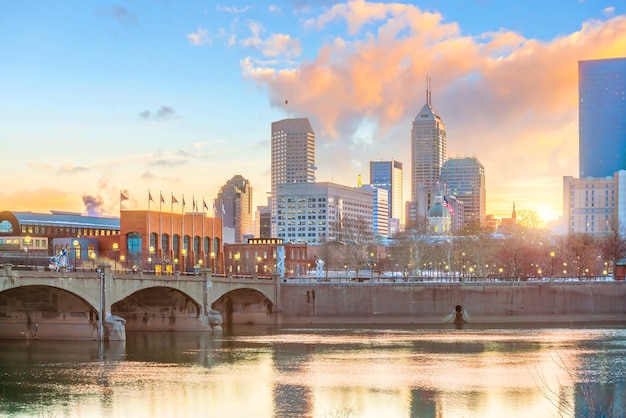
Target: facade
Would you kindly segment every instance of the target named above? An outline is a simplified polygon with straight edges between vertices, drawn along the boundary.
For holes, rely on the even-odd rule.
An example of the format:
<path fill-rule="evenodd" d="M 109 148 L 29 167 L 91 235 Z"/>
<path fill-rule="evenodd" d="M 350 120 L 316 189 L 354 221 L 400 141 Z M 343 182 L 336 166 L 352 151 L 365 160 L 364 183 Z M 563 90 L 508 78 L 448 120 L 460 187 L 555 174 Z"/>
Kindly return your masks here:
<path fill-rule="evenodd" d="M 307 257 L 307 244 L 284 243 L 279 239 L 272 238 L 268 239 L 260 238 L 254 238 L 243 244 L 224 244 L 225 270 L 227 274 L 238 275 L 254 275 L 269 278 L 274 274 L 280 274 L 281 262 L 283 266 L 283 275 L 287 277 L 303 275 L 307 273 L 309 261 Z"/>
<path fill-rule="evenodd" d="M 390 233 L 389 224 L 389 219 L 390 219 L 388 211 L 389 206 L 388 201 L 388 192 L 387 190 L 369 185 L 363 185 L 362 188 L 371 192 L 373 199 L 373 224 L 372 226 L 374 235 L 381 238 L 389 237 Z"/>
<path fill-rule="evenodd" d="M 563 212 L 567 222 L 567 233 L 586 233 L 600 235 L 610 232 L 619 225 L 618 220 L 618 195 L 619 185 L 618 181 L 622 176 L 617 174 L 611 177 L 577 179 L 570 176 L 563 176 Z M 626 170 L 621 172 L 626 174 Z"/>
<path fill-rule="evenodd" d="M 484 167 L 476 157 L 460 157 L 458 158 L 451 158 L 445 161 L 441 168 L 441 181 L 444 186 L 446 195 L 452 195 L 462 202 L 464 210 L 463 223 L 465 229 L 473 225 L 484 226 L 486 218 L 486 202 L 485 171 Z"/>
<path fill-rule="evenodd" d="M 389 161 L 370 161 L 370 184 L 375 187 L 383 189 L 388 192 L 388 208 L 389 218 L 395 218 L 399 221 L 395 222 L 404 225 L 403 185 L 403 170 L 402 163 L 398 161 L 393 160 Z M 398 231 L 392 230 L 391 233 Z"/>
<path fill-rule="evenodd" d="M 626 169 L 626 58 L 580 61 L 578 65 L 579 85 L 579 160 L 580 178 L 613 176 L 617 171 Z"/>
<path fill-rule="evenodd" d="M 273 122 L 271 126 L 271 193 L 272 225 L 272 237 L 276 237 L 276 203 L 275 199 L 278 186 L 285 183 L 315 183 L 315 135 L 308 118 L 292 118 Z"/>
<path fill-rule="evenodd" d="M 411 138 L 411 198 L 415 215 L 419 217 L 428 215 L 428 210 L 435 202 L 435 196 L 438 190 L 438 183 L 440 179 L 441 169 L 446 157 L 446 128 L 442 119 L 434 111 L 431 104 L 430 93 L 427 89 L 427 99 L 426 103 L 414 119 L 412 123 Z"/>
<path fill-rule="evenodd" d="M 253 196 L 252 188 L 249 181 L 240 175 L 236 175 L 221 187 L 216 199 L 216 203 L 217 207 L 223 208 L 222 214 L 222 222 L 224 227 L 234 229 L 234 243 L 240 243 L 244 242 L 244 235 L 249 234 L 252 228 Z"/>
<path fill-rule="evenodd" d="M 108 256 L 113 256 L 112 249 L 112 243 L 117 240 L 120 234 L 120 218 L 108 217 L 87 216 L 79 213 L 58 211 L 52 211 L 48 214 L 41 213 L 2 211 L 0 215 L 0 262 L 9 262 L 16 265 L 25 264 L 44 267 L 48 265 L 49 258 L 64 249 L 68 251 L 71 264 L 75 266 L 87 262 L 91 264 L 94 254 L 100 254 L 110 252 Z"/>
<path fill-rule="evenodd" d="M 263 238 L 271 238 L 271 207 L 268 201 L 268 205 L 264 206 L 258 206 L 256 212 L 255 221 L 256 225 L 255 230 L 256 237 Z"/>
<path fill-rule="evenodd" d="M 125 257 L 125 267 L 137 266 L 137 268 L 166 272 L 173 271 L 188 272 L 198 268 L 209 267 L 216 271 L 222 271 L 223 263 L 221 249 L 223 244 L 222 235 L 222 219 L 206 217 L 204 213 L 198 212 L 176 213 L 166 213 L 154 211 L 136 210 L 121 210 L 120 215 L 120 224 L 121 238 L 119 242 L 119 255 Z"/>
<path fill-rule="evenodd" d="M 373 221 L 373 199 L 372 192 L 361 188 L 350 187 L 327 182 L 320 183 L 286 183 L 278 185 L 276 198 L 277 216 L 276 221 L 277 237 L 287 243 L 307 243 L 311 245 L 343 240 L 348 230 L 355 226 L 362 227 L 363 233 L 371 238 Z"/>

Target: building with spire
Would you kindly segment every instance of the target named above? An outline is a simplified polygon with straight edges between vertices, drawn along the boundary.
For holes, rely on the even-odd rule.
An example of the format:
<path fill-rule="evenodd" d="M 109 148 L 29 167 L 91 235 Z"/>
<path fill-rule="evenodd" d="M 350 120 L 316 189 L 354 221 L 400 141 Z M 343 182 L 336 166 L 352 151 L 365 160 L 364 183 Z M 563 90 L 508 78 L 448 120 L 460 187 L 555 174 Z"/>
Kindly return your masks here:
<path fill-rule="evenodd" d="M 240 243 L 244 242 L 244 235 L 251 233 L 252 225 L 253 199 L 252 188 L 249 181 L 240 175 L 236 175 L 221 187 L 216 199 L 216 206 L 221 209 L 222 224 L 224 228 L 231 228 L 234 232 L 234 243 Z"/>
<path fill-rule="evenodd" d="M 443 196 L 438 193 L 435 197 L 435 202 L 428 212 L 429 232 L 433 235 L 450 235 L 452 226 L 450 210 L 443 204 Z"/>
<path fill-rule="evenodd" d="M 276 200 L 277 192 L 279 184 L 294 183 L 315 183 L 315 135 L 308 118 L 290 118 L 274 122 L 271 126 L 271 193 L 270 200 L 272 237 L 276 237 L 277 213 Z"/>
<path fill-rule="evenodd" d="M 411 203 L 407 215 L 415 219 L 427 216 L 429 208 L 435 203 L 435 197 L 439 189 L 441 168 L 446 158 L 446 128 L 442 119 L 433 109 L 431 99 L 430 78 L 427 78 L 426 102 L 412 122 L 411 137 Z"/>

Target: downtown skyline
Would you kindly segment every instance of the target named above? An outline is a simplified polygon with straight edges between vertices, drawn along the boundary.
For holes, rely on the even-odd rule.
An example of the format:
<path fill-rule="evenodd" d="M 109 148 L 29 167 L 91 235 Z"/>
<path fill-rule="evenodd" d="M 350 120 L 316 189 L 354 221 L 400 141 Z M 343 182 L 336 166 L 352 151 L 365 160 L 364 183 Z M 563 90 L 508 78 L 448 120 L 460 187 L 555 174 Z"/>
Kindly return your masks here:
<path fill-rule="evenodd" d="M 272 122 L 291 117 L 308 117 L 316 136 L 316 179 L 356 187 L 359 173 L 366 179 L 370 161 L 394 159 L 403 163 L 405 200 L 410 200 L 410 123 L 425 103 L 426 75 L 432 78 L 432 106 L 447 125 L 447 157 L 477 157 L 486 168 L 487 214 L 509 218 L 512 208 L 535 211 L 545 219 L 556 219 L 562 212 L 563 176 L 578 175 L 578 61 L 625 56 L 626 46 L 626 17 L 624 8 L 610 1 L 540 2 L 428 1 L 414 3 L 305 1 L 261 6 L 243 2 L 210 3 L 193 1 L 177 4 L 165 1 L 53 5 L 40 1 L 0 5 L 0 43 L 4 62 L 0 69 L 0 136 L 6 157 L 0 173 L 2 210 L 47 212 L 51 210 L 85 211 L 84 196 L 98 203 L 104 214 L 118 215 L 120 189 L 128 193 L 124 208 L 147 209 L 149 193 L 212 200 L 226 180 L 240 174 L 252 183 L 255 206 L 266 204 L 270 185 L 270 140 Z"/>

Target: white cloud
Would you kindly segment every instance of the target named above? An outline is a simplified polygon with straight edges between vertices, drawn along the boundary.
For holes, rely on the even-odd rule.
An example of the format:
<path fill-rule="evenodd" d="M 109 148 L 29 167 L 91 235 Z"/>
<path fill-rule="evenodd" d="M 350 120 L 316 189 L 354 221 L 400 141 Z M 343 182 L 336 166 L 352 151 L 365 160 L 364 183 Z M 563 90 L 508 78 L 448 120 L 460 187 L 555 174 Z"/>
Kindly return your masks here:
<path fill-rule="evenodd" d="M 208 35 L 208 31 L 200 26 L 195 33 L 191 33 L 186 35 L 192 45 L 196 46 L 207 45 L 211 44 L 212 42 Z"/>

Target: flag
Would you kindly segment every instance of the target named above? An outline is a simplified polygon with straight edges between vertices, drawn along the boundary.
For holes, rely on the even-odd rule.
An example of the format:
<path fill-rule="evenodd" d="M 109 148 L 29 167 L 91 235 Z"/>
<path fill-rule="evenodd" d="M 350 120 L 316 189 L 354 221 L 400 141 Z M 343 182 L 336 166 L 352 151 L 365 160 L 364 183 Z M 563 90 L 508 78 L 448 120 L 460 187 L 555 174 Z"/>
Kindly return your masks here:
<path fill-rule="evenodd" d="M 289 104 L 288 103 L 288 100 L 285 100 L 285 105 Z"/>
<path fill-rule="evenodd" d="M 163 204 L 165 203 L 165 201 L 161 192 L 160 193 L 160 203 Z"/>
<path fill-rule="evenodd" d="M 172 195 L 172 204 L 176 203 L 177 204 L 179 203 L 177 199 Z"/>
<path fill-rule="evenodd" d="M 225 214 L 225 210 L 223 202 L 222 203 L 222 213 L 223 217 Z"/>
<path fill-rule="evenodd" d="M 450 213 L 451 216 L 452 214 L 453 216 L 454 212 L 446 197 L 444 195 L 442 205 L 448 209 Z"/>
<path fill-rule="evenodd" d="M 185 203 L 186 205 L 184 196 L 183 194 L 182 201 L 182 206 L 184 209 Z"/>
<path fill-rule="evenodd" d="M 124 194 L 123 192 L 120 192 L 120 200 L 122 201 L 130 199 L 125 195 Z"/>
<path fill-rule="evenodd" d="M 208 207 L 203 197 L 203 209 L 204 209 L 208 210 Z"/>
<path fill-rule="evenodd" d="M 150 191 L 149 194 L 149 201 L 155 202 L 154 201 L 152 197 Z"/>
<path fill-rule="evenodd" d="M 192 196 L 192 204 L 193 212 L 197 211 L 196 210 L 196 203 L 194 198 Z"/>

